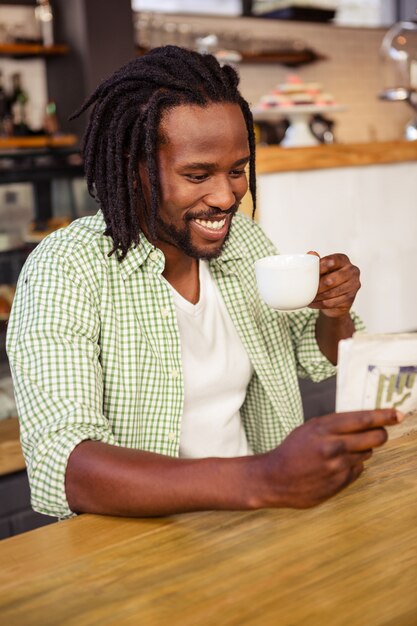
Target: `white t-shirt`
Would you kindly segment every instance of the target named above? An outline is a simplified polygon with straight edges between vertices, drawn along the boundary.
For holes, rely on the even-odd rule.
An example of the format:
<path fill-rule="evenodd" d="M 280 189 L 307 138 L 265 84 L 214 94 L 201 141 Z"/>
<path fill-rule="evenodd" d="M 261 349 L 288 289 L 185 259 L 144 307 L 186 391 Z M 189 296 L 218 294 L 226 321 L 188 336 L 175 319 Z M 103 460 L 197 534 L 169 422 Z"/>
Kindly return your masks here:
<path fill-rule="evenodd" d="M 181 426 L 180 449 L 180 457 L 193 458 L 200 458 L 212 456 L 223 457 L 241 456 L 252 454 L 242 423 L 239 410 L 245 399 L 247 387 L 254 371 L 250 360 L 230 317 L 217 286 L 211 276 L 207 261 L 199 261 L 200 297 L 198 303 L 194 305 L 184 298 L 171 286 L 173 294 L 180 334 L 184 382 L 184 406 Z"/>

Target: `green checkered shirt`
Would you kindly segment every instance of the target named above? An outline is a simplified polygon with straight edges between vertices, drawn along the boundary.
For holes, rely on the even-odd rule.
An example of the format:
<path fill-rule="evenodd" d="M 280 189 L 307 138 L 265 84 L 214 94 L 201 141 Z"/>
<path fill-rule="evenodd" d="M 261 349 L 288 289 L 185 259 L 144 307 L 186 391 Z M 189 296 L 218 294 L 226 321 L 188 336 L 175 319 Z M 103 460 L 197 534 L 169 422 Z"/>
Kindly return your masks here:
<path fill-rule="evenodd" d="M 21 439 L 31 485 L 32 506 L 40 512 L 60 517 L 72 515 L 66 499 L 64 481 L 68 457 L 79 442 L 87 439 L 174 456 L 178 455 L 184 394 L 179 331 L 171 290 L 161 276 L 164 268 L 164 255 L 142 236 L 139 246 L 130 250 L 122 263 L 114 255 L 107 257 L 113 242 L 103 234 L 105 226 L 101 212 L 95 216 L 80 219 L 45 239 L 30 256 L 21 273 L 8 329 L 7 348 L 12 370 L 21 429 Z M 319 350 L 315 340 L 316 311 L 305 309 L 287 315 L 270 310 L 259 298 L 255 280 L 254 263 L 257 258 L 277 253 L 257 224 L 242 215 L 235 215 L 229 239 L 220 258 L 210 261 L 210 269 L 254 367 L 241 415 L 249 443 L 256 454 L 278 445 L 304 419 L 296 374 L 319 381 L 335 373 L 335 369 Z"/>

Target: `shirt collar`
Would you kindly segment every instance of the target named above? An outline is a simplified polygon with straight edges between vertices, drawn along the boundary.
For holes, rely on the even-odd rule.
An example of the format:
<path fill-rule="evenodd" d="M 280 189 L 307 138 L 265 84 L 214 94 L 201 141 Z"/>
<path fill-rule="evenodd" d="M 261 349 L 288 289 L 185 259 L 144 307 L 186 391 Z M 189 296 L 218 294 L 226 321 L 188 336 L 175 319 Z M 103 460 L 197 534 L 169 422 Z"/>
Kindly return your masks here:
<path fill-rule="evenodd" d="M 165 258 L 163 252 L 150 243 L 143 233 L 140 233 L 139 242 L 136 246 L 132 246 L 128 251 L 125 258 L 120 263 L 122 273 L 127 277 L 139 269 L 142 265 L 149 265 L 152 270 L 157 273 L 162 273 L 165 265 Z"/>
<path fill-rule="evenodd" d="M 162 251 L 151 244 L 144 234 L 140 232 L 138 244 L 130 247 L 125 257 L 122 261 L 116 261 L 119 265 L 122 274 L 126 279 L 143 265 L 149 263 L 151 268 L 157 273 L 162 273 L 165 265 L 165 259 Z M 99 210 L 95 217 L 95 226 L 99 232 L 104 233 L 106 226 L 103 213 Z M 103 237 L 108 240 L 107 247 L 110 252 L 112 245 L 112 241 L 110 237 Z"/>

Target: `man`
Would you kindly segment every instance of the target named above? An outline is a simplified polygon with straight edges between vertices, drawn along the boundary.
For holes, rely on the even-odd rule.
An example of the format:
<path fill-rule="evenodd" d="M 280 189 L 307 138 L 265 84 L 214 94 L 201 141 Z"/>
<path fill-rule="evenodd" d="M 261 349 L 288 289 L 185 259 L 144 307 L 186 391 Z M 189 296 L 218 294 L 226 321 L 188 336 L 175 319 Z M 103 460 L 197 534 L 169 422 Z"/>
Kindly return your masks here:
<path fill-rule="evenodd" d="M 343 254 L 322 258 L 319 293 L 311 307 L 291 314 L 276 313 L 260 301 L 254 277 L 254 260 L 276 252 L 255 223 L 235 213 L 247 189 L 245 167 L 249 165 L 250 191 L 255 202 L 254 138 L 250 110 L 237 89 L 238 79 L 232 67 L 220 67 L 214 57 L 167 46 L 132 61 L 99 86 L 80 112 L 95 103 L 83 145 L 88 188 L 101 204 L 97 216 L 81 219 L 46 239 L 31 255 L 21 274 L 8 332 L 8 351 L 15 383 L 23 449 L 27 460 L 34 509 L 61 518 L 78 511 L 122 515 L 156 515 L 205 509 L 245 509 L 267 507 L 310 507 L 328 498 L 358 477 L 373 448 L 386 442 L 386 426 L 400 419 L 394 411 L 361 412 L 315 418 L 303 425 L 297 374 L 319 380 L 334 374 L 338 340 L 352 335 L 354 324 L 350 309 L 359 286 L 359 272 Z"/>

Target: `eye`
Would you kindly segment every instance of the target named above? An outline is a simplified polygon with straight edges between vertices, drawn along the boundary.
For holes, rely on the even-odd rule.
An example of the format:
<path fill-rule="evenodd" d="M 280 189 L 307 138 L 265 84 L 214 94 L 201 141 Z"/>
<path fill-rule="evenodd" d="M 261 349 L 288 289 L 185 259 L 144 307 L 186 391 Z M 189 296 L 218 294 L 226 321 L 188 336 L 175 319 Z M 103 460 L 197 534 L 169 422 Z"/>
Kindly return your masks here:
<path fill-rule="evenodd" d="M 192 182 L 196 182 L 196 183 L 205 181 L 209 176 L 208 174 L 185 174 L 185 177 Z"/>
<path fill-rule="evenodd" d="M 236 177 L 234 178 L 240 177 L 246 175 L 246 173 L 245 169 L 235 169 L 230 171 L 231 176 Z"/>

